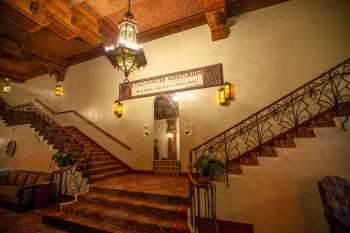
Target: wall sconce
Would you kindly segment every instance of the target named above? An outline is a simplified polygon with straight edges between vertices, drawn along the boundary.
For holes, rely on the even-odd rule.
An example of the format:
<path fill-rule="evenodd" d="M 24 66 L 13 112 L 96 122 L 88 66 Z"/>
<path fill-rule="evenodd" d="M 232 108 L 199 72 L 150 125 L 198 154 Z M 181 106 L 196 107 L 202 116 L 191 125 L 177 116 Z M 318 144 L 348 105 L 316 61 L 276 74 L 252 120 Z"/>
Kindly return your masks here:
<path fill-rule="evenodd" d="M 2 81 L 4 81 L 4 85 L 2 89 L 3 93 L 9 93 L 11 90 L 10 82 L 8 78 L 6 78 Z"/>
<path fill-rule="evenodd" d="M 219 100 L 220 105 L 222 105 L 224 106 L 229 104 L 229 100 L 230 101 L 235 99 L 235 85 L 233 85 L 227 82 L 225 82 L 223 87 L 218 90 Z"/>
<path fill-rule="evenodd" d="M 235 98 L 235 85 L 233 85 L 227 82 L 226 81 L 224 85 L 225 99 L 230 100 L 234 100 Z"/>
<path fill-rule="evenodd" d="M 55 95 L 58 96 L 63 96 L 63 87 L 61 83 L 59 82 L 58 82 L 55 89 Z"/>
<path fill-rule="evenodd" d="M 220 105 L 225 105 L 227 104 L 225 96 L 225 92 L 224 88 L 220 88 L 218 91 L 218 93 L 219 101 Z"/>
<path fill-rule="evenodd" d="M 124 112 L 124 107 L 122 103 L 118 100 L 116 100 L 115 102 L 114 100 L 113 111 L 116 115 L 118 118 L 122 117 L 122 116 Z"/>

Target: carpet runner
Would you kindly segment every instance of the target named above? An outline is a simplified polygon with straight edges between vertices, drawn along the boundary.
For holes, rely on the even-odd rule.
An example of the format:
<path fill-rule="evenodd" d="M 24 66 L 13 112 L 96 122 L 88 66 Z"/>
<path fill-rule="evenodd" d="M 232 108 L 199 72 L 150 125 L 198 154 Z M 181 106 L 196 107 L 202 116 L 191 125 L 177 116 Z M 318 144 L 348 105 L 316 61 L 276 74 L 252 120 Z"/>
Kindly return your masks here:
<path fill-rule="evenodd" d="M 70 126 L 63 128 L 72 136 L 85 146 L 91 149 L 91 162 L 89 170 L 91 181 L 92 183 L 117 175 L 123 174 L 129 172 L 130 168 L 119 160 L 113 155 L 92 139 L 75 127 Z"/>

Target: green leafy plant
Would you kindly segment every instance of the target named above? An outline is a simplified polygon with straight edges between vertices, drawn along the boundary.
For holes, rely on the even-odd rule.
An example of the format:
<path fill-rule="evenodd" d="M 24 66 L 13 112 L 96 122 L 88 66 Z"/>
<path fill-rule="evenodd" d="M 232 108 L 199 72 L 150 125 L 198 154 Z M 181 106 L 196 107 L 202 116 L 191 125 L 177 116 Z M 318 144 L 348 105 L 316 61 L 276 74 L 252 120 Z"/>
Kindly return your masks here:
<path fill-rule="evenodd" d="M 205 177 L 209 177 L 211 178 L 223 176 L 223 175 L 225 171 L 225 167 L 224 163 L 213 155 L 208 154 L 203 156 L 196 161 L 195 166 L 200 176 Z"/>
<path fill-rule="evenodd" d="M 73 164 L 75 162 L 77 158 L 76 154 L 60 152 L 58 152 L 52 156 L 52 160 L 57 164 L 57 166 L 61 168 L 66 167 Z"/>

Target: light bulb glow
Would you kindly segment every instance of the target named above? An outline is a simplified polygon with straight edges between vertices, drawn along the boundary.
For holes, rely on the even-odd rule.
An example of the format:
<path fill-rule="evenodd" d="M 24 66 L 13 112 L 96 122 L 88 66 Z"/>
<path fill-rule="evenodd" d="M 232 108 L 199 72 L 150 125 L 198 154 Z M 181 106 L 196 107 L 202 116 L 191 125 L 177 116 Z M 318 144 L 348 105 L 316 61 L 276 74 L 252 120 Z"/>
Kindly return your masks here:
<path fill-rule="evenodd" d="M 56 86 L 55 91 L 55 95 L 58 96 L 63 96 L 63 86 L 62 85 L 58 83 Z"/>

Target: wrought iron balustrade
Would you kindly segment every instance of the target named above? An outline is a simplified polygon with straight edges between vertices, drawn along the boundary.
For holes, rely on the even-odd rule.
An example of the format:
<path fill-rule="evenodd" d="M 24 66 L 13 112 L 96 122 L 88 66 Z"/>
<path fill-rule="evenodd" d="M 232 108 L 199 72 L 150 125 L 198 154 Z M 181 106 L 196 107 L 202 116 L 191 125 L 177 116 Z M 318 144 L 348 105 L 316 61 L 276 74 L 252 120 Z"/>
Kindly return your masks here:
<path fill-rule="evenodd" d="M 86 146 L 68 132 L 56 122 L 31 103 L 10 107 L 6 104 L 2 104 L 0 110 L 0 115 L 2 119 L 9 124 L 17 125 L 20 124 L 31 124 L 31 125 L 39 135 L 43 136 L 49 143 L 54 145 L 54 148 L 61 152 L 72 153 L 79 155 L 77 160 L 73 165 L 63 169 L 52 171 L 50 178 L 50 189 L 51 197 L 58 203 L 65 200 L 68 196 L 72 196 L 76 193 L 80 192 L 84 184 L 84 179 L 86 179 L 87 183 L 90 183 L 90 175 L 89 171 L 91 160 L 90 156 L 91 152 L 89 147 Z M 0 98 L 2 103 L 6 103 L 5 101 Z"/>
<path fill-rule="evenodd" d="M 348 121 L 350 110 L 350 59 L 347 60 L 312 80 L 242 121 L 191 150 L 189 156 L 189 174 L 191 205 L 191 222 L 195 232 L 199 232 L 201 222 L 206 221 L 212 223 L 215 228 L 216 215 L 216 205 L 215 186 L 212 182 L 207 187 L 197 181 L 196 161 L 203 156 L 209 154 L 213 155 L 218 159 L 225 163 L 226 171 L 226 181 L 228 186 L 228 173 L 233 173 L 240 174 L 242 162 L 248 165 L 257 164 L 256 156 L 266 153 L 274 140 L 286 134 L 302 135 L 303 131 L 307 130 L 305 127 L 311 120 L 315 126 L 319 125 L 323 119 L 319 117 L 328 114 L 331 116 L 346 116 L 343 124 Z M 210 214 L 200 209 L 205 208 L 210 205 Z M 215 193 L 207 199 L 207 193 Z M 217 229 L 213 228 L 213 232 Z"/>
<path fill-rule="evenodd" d="M 258 154 L 264 151 L 266 143 L 276 138 L 280 135 L 287 132 L 293 132 L 297 134 L 301 131 L 305 122 L 315 119 L 319 115 L 328 111 L 335 114 L 335 116 L 342 116 L 346 111 L 348 119 L 350 99 L 350 58 L 335 67 L 307 83 L 242 121 L 193 149 L 190 153 L 190 169 L 193 170 L 193 165 L 195 161 L 209 151 L 224 161 L 229 172 L 237 172 L 234 160 L 243 156 L 252 151 Z"/>

